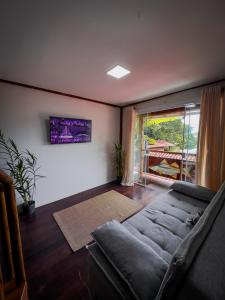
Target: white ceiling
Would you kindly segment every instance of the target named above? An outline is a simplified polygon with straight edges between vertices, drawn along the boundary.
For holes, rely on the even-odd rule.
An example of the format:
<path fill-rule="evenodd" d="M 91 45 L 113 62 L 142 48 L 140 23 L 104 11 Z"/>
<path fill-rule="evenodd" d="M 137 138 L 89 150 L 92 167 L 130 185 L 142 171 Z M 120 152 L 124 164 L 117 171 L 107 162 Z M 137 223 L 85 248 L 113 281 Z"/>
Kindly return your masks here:
<path fill-rule="evenodd" d="M 225 0 L 219 0 L 169 0 L 135 0 L 69 0 L 65 1 L 59 0 L 22 0 L 18 1 L 5 1 L 1 3 L 0 16 L 0 78 L 16 81 L 69 93 L 110 103 L 122 105 L 134 102 L 225 78 Z M 106 71 L 118 64 L 130 70 L 131 74 L 119 80 L 113 78 L 107 75 Z"/>

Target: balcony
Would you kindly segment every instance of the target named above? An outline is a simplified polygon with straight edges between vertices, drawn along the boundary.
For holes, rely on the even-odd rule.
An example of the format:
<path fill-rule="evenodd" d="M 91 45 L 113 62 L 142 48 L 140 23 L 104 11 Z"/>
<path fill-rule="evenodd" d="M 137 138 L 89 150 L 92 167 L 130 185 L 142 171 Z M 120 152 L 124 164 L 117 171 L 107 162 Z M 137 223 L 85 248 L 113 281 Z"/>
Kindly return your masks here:
<path fill-rule="evenodd" d="M 176 152 L 162 151 L 156 150 L 158 151 L 153 151 L 149 149 L 145 151 L 144 158 L 144 164 L 146 167 L 145 169 L 147 173 L 159 176 L 170 179 L 177 180 L 184 180 L 190 182 L 195 182 L 196 172 L 196 154 L 189 154 Z"/>

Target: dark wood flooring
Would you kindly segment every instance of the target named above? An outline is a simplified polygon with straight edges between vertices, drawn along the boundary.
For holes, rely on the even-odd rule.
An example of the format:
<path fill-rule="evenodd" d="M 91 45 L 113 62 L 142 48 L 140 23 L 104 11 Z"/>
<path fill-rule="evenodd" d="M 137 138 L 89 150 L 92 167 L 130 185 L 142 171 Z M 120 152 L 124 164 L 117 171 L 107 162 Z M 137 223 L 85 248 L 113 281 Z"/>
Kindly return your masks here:
<path fill-rule="evenodd" d="M 26 271 L 28 282 L 29 296 L 29 300 L 89 300 L 89 295 L 87 282 L 88 276 L 88 254 L 85 248 L 73 253 L 66 241 L 62 233 L 53 218 L 52 214 L 57 211 L 86 200 L 97 195 L 113 189 L 132 199 L 137 200 L 144 204 L 148 203 L 158 194 L 166 191 L 166 188 L 156 184 L 153 184 L 146 188 L 139 185 L 132 187 L 124 187 L 115 182 L 103 185 L 75 195 L 56 202 L 37 208 L 35 214 L 31 217 L 20 216 L 20 223 Z"/>

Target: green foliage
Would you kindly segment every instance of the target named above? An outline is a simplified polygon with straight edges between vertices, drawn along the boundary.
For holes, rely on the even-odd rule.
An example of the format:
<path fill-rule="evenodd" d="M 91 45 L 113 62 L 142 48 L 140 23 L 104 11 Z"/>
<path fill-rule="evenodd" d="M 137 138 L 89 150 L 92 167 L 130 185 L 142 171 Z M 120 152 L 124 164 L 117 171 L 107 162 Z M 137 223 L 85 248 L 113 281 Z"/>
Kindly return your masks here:
<path fill-rule="evenodd" d="M 178 119 L 176 118 L 178 117 L 164 117 L 166 118 L 152 119 L 150 118 L 149 120 L 149 118 L 145 120 L 144 126 L 149 126 L 157 124 L 165 123 L 170 122 Z"/>
<path fill-rule="evenodd" d="M 193 130 L 191 126 L 185 126 L 184 141 L 183 140 L 184 123 L 182 121 L 179 117 L 169 117 L 171 118 L 150 119 L 145 121 L 144 131 L 144 135 L 148 136 L 148 138 L 155 140 L 164 140 L 173 144 L 177 146 L 181 149 L 192 149 L 196 148 L 197 143 L 197 139 L 196 135 L 192 132 Z M 189 132 L 189 140 L 188 137 L 188 130 Z"/>
<path fill-rule="evenodd" d="M 152 138 L 151 139 L 148 135 L 144 135 L 144 139 L 148 142 L 149 145 L 153 145 L 156 144 L 156 140 Z"/>
<path fill-rule="evenodd" d="M 5 161 L 6 165 L 5 169 L 13 179 L 15 188 L 22 198 L 25 205 L 29 205 L 29 201 L 33 200 L 34 192 L 36 188 L 36 181 L 39 179 L 45 177 L 38 174 L 38 170 L 41 168 L 37 166 L 37 157 L 27 149 L 23 152 L 19 151 L 18 147 L 10 137 L 8 140 L 0 129 L 0 150 L 1 158 Z"/>
<path fill-rule="evenodd" d="M 122 145 L 118 143 L 119 144 L 115 144 L 115 159 L 116 169 L 117 177 L 122 177 L 123 175 L 123 161 L 124 153 L 122 147 Z"/>

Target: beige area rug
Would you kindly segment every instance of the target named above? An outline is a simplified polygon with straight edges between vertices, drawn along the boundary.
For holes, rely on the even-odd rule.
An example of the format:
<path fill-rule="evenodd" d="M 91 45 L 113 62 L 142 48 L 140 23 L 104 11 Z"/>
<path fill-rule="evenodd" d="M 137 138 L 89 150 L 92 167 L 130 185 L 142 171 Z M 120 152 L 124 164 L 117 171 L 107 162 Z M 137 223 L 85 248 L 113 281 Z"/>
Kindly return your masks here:
<path fill-rule="evenodd" d="M 139 203 L 113 190 L 102 194 L 78 204 L 55 213 L 53 215 L 56 221 L 64 235 L 70 246 L 74 252 L 83 247 L 88 243 L 92 241 L 90 233 L 94 231 L 96 227 L 110 220 L 115 219 L 121 222 L 122 221 L 139 211 L 143 206 Z"/>

